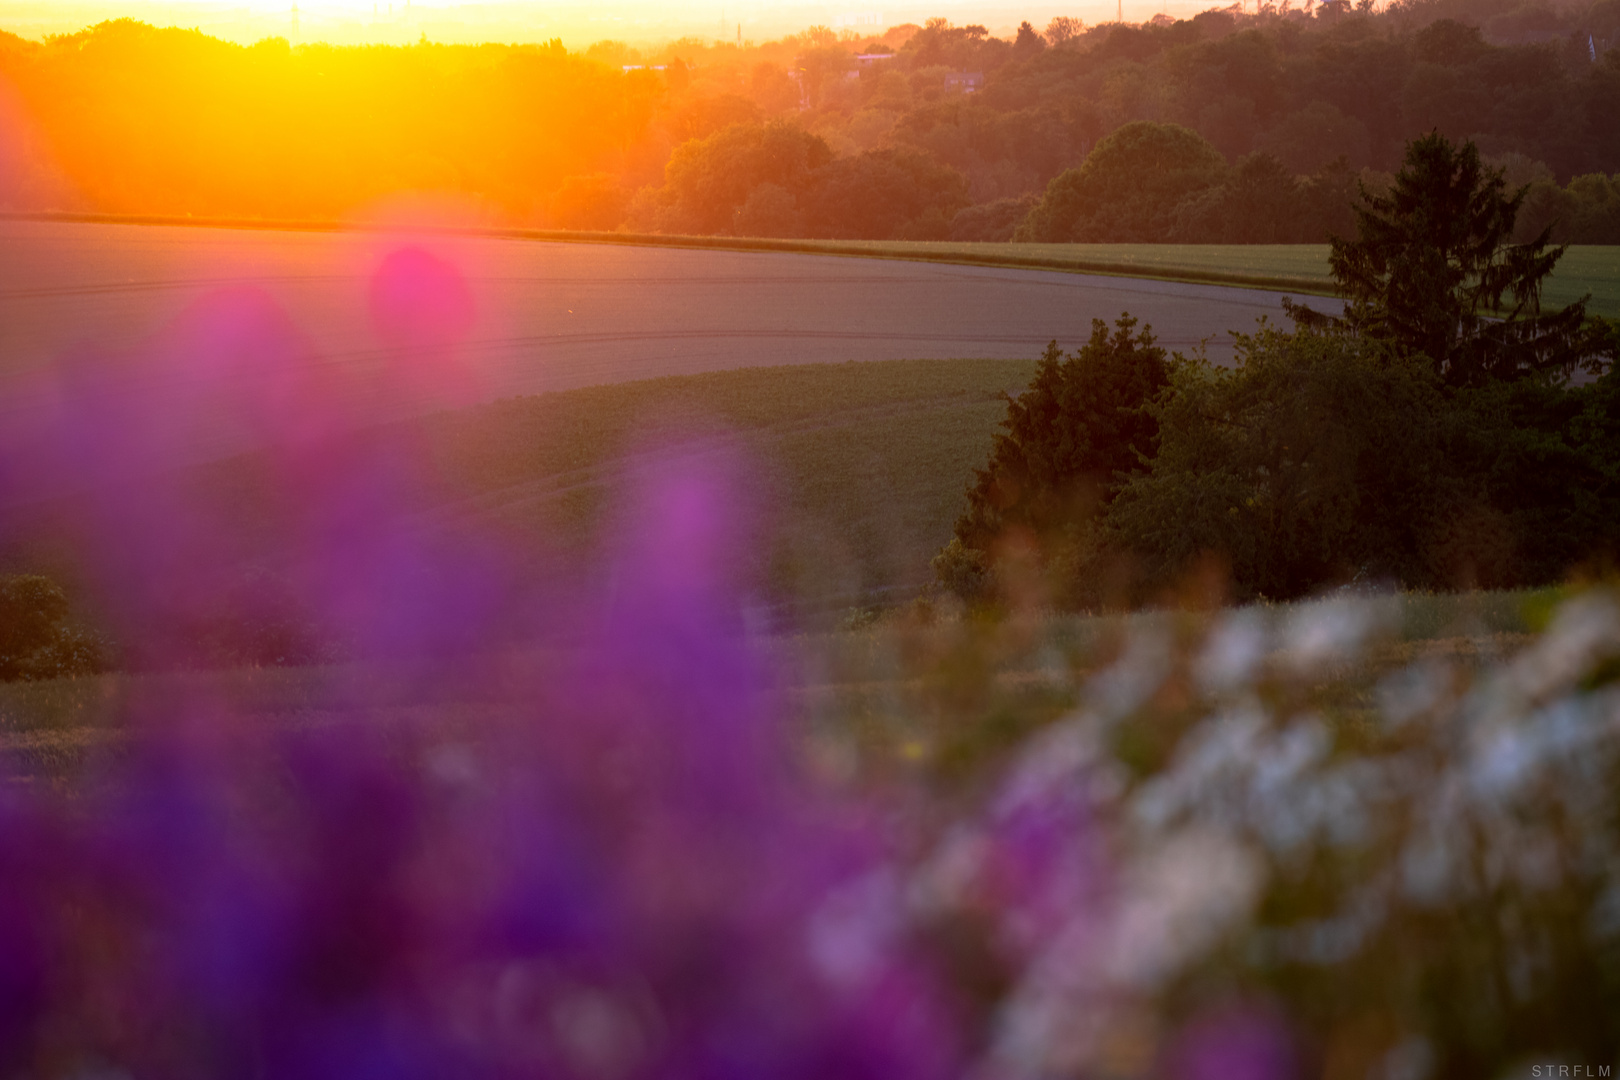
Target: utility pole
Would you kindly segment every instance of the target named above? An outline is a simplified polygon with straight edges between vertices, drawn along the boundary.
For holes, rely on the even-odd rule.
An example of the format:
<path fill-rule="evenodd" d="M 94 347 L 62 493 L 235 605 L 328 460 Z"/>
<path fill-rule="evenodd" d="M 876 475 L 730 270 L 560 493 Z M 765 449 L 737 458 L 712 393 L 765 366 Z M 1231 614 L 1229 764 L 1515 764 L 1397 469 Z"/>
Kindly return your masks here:
<path fill-rule="evenodd" d="M 1123 9 L 1122 4 L 1123 0 L 1118 0 L 1118 4 L 1116 22 L 1123 24 Z"/>

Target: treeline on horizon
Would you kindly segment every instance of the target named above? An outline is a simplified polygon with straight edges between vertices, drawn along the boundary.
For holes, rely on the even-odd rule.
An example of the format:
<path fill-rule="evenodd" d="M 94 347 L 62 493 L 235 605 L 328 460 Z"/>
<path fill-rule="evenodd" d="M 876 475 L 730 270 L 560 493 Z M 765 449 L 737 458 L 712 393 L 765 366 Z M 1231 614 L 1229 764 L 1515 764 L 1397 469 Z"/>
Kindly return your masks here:
<path fill-rule="evenodd" d="M 537 227 L 796 237 L 1067 242 L 1320 242 L 1347 229 L 1357 185 L 1386 186 L 1408 140 L 1429 131 L 1472 140 L 1513 186 L 1530 185 L 1519 225 L 1525 239 L 1551 223 L 1556 242 L 1620 244 L 1620 0 L 1473 0 L 1330 1 L 1209 10 L 1190 19 L 1090 26 L 1063 17 L 1005 40 L 939 18 L 865 38 L 821 28 L 760 45 L 684 40 L 647 52 L 610 40 L 570 53 L 559 40 L 543 45 L 290 46 L 279 38 L 244 47 L 189 31 L 120 20 L 35 43 L 0 31 L 0 209 L 294 218 L 346 218 L 403 195 L 452 196 L 478 222 Z"/>

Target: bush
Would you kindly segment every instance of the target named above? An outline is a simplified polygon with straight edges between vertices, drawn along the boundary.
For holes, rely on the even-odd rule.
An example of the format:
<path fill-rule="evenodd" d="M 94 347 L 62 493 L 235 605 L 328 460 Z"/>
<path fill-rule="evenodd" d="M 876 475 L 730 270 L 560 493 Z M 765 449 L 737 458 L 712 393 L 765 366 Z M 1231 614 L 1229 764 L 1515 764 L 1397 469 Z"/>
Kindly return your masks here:
<path fill-rule="evenodd" d="M 1543 379 L 1494 382 L 1475 389 L 1449 390 L 1428 361 L 1349 334 L 1263 328 L 1238 340 L 1239 367 L 1226 371 L 1203 363 L 1182 365 L 1153 411 L 1158 421 L 1158 452 L 1147 472 L 1133 477 L 1109 507 L 1101 547 L 1130 554 L 1141 570 L 1140 590 L 1161 590 L 1215 555 L 1225 566 L 1239 598 L 1288 598 L 1355 581 L 1395 582 L 1408 588 L 1519 587 L 1557 582 L 1581 565 L 1600 565 L 1620 552 L 1620 382 L 1612 372 L 1586 387 L 1569 388 Z"/>
<path fill-rule="evenodd" d="M 1454 396 L 1446 419 L 1442 457 L 1446 464 L 1446 484 L 1435 509 L 1446 525 L 1431 556 L 1439 581 L 1455 587 L 1499 587 L 1552 583 L 1563 579 L 1575 566 L 1612 560 L 1620 543 L 1620 381 L 1612 371 L 1593 383 L 1571 388 L 1536 379 L 1492 383 Z"/>
<path fill-rule="evenodd" d="M 1238 340 L 1239 367 L 1227 371 L 1205 363 L 1186 363 L 1176 372 L 1169 392 L 1153 410 L 1159 426 L 1159 449 L 1149 471 L 1130 480 L 1106 518 L 1111 541 L 1142 559 L 1145 587 L 1158 588 L 1189 572 L 1212 553 L 1226 563 L 1239 596 L 1294 597 L 1331 583 L 1370 578 L 1426 584 L 1432 575 L 1422 559 L 1439 478 L 1441 390 L 1431 369 L 1345 335 L 1286 333 L 1266 326 Z"/>
<path fill-rule="evenodd" d="M 91 673 L 101 669 L 103 651 L 94 637 L 69 623 L 69 603 L 63 590 L 49 578 L 37 575 L 0 576 L 0 681 L 39 680 Z"/>

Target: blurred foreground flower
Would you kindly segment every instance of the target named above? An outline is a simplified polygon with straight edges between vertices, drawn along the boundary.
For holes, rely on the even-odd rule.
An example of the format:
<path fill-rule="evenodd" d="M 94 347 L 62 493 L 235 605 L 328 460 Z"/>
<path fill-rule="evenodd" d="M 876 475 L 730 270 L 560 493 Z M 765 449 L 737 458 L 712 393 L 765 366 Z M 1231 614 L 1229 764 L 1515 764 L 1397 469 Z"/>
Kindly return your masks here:
<path fill-rule="evenodd" d="M 760 666 L 720 616 L 733 603 L 709 549 L 730 532 L 726 489 L 709 476 L 661 476 L 634 519 L 647 531 L 627 545 L 612 610 L 572 663 L 520 688 L 530 702 L 522 718 L 463 732 L 435 719 L 384 729 L 338 718 L 301 730 L 250 724 L 204 692 L 173 715 L 129 717 L 131 740 L 66 797 L 28 788 L 0 800 L 0 1074 L 29 1076 L 122 1075 L 213 1076 L 946 1077 L 960 1054 L 946 999 L 909 942 L 897 894 L 868 886 L 887 872 L 886 850 L 868 812 L 799 780 Z"/>
<path fill-rule="evenodd" d="M 766 670 L 743 643 L 729 559 L 745 528 L 729 464 L 712 460 L 651 471 L 632 484 L 608 591 L 533 591 L 494 538 L 424 528 L 409 497 L 431 466 L 408 437 L 375 427 L 362 395 L 329 383 L 268 299 L 249 290 L 206 299 L 160 342 L 188 391 L 185 416 L 150 417 L 113 368 L 88 368 L 58 385 L 54 418 L 29 448 L 55 489 L 90 491 L 88 520 L 73 523 L 80 567 L 129 648 L 152 666 L 199 663 L 198 633 L 247 560 L 265 566 L 264 591 L 240 593 L 229 619 L 249 619 L 290 597 L 303 617 L 359 657 L 400 662 L 424 695 L 438 679 L 500 678 L 522 708 L 467 726 L 428 710 L 387 726 L 350 717 L 343 706 L 365 663 L 311 672 L 313 719 L 267 723 L 200 678 L 156 714 L 133 705 L 114 747 L 60 792 L 42 784 L 0 786 L 0 1076 L 343 1077 L 934 1077 L 953 1075 L 961 1053 L 947 998 L 910 941 L 896 891 L 867 887 L 894 874 L 873 810 L 806 784 L 797 769 Z M 454 349 L 471 324 L 470 296 L 453 266 L 409 247 L 382 260 L 370 296 L 378 332 L 398 363 L 380 376 L 408 392 L 455 389 Z M 265 464 L 250 506 L 190 484 L 177 470 L 194 446 L 175 425 L 212 415 L 253 433 Z M 508 616 L 530 605 L 584 630 L 554 664 L 500 671 Z M 12 488 L 0 502 L 25 507 L 41 488 Z"/>
<path fill-rule="evenodd" d="M 850 638 L 895 661 L 879 681 L 907 742 L 878 783 L 818 782 L 782 673 L 746 633 L 737 555 L 756 541 L 760 509 L 739 499 L 748 464 L 717 452 L 639 468 L 606 542 L 604 582 L 534 583 L 498 536 L 427 528 L 410 498 L 432 463 L 307 364 L 297 337 L 260 294 L 233 292 L 189 315 L 170 342 L 204 407 L 251 428 L 267 449 L 251 509 L 176 478 L 175 432 L 145 413 L 104 370 L 65 378 L 54 422 L 27 448 L 49 484 L 97 493 L 76 533 L 83 574 L 151 666 L 190 666 L 220 597 L 280 628 L 314 626 L 360 661 L 310 670 L 301 710 L 268 718 L 205 677 L 154 709 L 132 693 L 103 755 L 69 781 L 0 785 L 0 1076 L 883 1078 L 1278 1080 L 1314 1075 L 1379 1080 L 1498 1076 L 1529 1059 L 1614 1064 L 1620 1044 L 1620 609 L 1602 588 L 1570 596 L 1539 637 L 1505 646 L 1460 635 L 1444 649 L 1399 653 L 1400 599 L 1350 596 L 1203 616 L 1145 612 L 1104 626 L 1106 662 L 1080 664 L 1059 620 L 947 621 L 928 645 L 884 626 Z M 382 266 L 372 298 L 380 335 L 411 364 L 449 357 L 472 316 L 451 266 L 409 250 Z M 408 706 L 385 723 L 349 707 L 383 662 L 405 682 Z M 1057 709 L 1006 706 L 990 685 L 1024 659 Z M 493 685 L 516 707 L 461 713 L 432 705 L 446 684 Z M 510 630 L 543 617 L 573 633 L 514 658 Z M 933 774 L 921 733 L 968 749 L 954 785 Z M 912 706 L 904 695 L 942 655 L 948 692 Z M 25 469 L 4 463 L 0 506 L 39 496 Z M 419 390 L 421 370 L 383 376 Z M 203 661 L 245 662 L 223 646 Z"/>

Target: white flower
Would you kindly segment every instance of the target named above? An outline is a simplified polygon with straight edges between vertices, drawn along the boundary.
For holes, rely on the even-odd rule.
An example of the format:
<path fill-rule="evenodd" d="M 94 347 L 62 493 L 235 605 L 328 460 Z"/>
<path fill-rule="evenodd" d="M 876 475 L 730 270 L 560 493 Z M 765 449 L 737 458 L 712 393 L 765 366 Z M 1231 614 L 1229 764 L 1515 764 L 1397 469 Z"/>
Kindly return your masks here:
<path fill-rule="evenodd" d="M 1247 847 L 1223 831 L 1191 825 L 1168 838 L 1127 870 L 1124 892 L 1119 901 L 1118 914 L 1109 931 L 1102 967 L 1113 983 L 1149 990 L 1207 952 L 1231 926 L 1250 914 L 1264 880 L 1263 862 Z"/>
<path fill-rule="evenodd" d="M 1203 692 L 1211 695 L 1227 693 L 1251 683 L 1269 647 L 1269 619 L 1257 608 L 1242 608 L 1227 614 L 1210 634 L 1194 669 L 1196 681 Z"/>
<path fill-rule="evenodd" d="M 1391 599 L 1363 599 L 1337 598 L 1298 605 L 1292 612 L 1282 632 L 1285 663 L 1297 674 L 1310 674 L 1329 664 L 1343 662 L 1353 658 L 1371 634 L 1398 619 L 1398 602 Z"/>
<path fill-rule="evenodd" d="M 1106 720 L 1115 720 L 1136 710 L 1156 693 L 1170 673 L 1174 654 L 1171 636 L 1161 617 L 1147 616 L 1133 619 L 1124 650 L 1116 662 L 1091 680 L 1087 688 L 1087 699 L 1092 708 Z"/>

